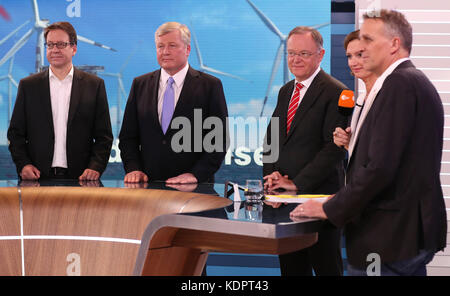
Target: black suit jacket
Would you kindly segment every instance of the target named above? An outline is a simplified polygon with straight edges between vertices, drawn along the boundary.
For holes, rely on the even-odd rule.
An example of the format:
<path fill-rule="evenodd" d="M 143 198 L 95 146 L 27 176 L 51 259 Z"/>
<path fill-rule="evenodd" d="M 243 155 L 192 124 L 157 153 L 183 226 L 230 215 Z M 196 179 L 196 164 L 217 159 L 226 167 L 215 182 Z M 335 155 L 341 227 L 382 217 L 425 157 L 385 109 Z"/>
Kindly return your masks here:
<path fill-rule="evenodd" d="M 440 183 L 440 173 L 444 122 L 443 107 L 438 93 L 427 77 L 420 71 L 416 69 L 410 61 L 402 63 L 387 77 L 363 123 L 348 166 L 347 185 L 338 192 L 334 198 L 324 204 L 324 209 L 330 221 L 338 227 L 345 226 L 348 261 L 353 265 L 362 268 L 371 262 L 366 262 L 368 254 L 377 252 L 380 256 L 383 264 L 411 258 L 417 255 L 420 249 L 437 250 L 444 248 L 446 244 L 446 230 L 447 226 L 445 206 Z"/>
<path fill-rule="evenodd" d="M 86 168 L 92 169 L 101 173 L 105 170 L 109 157 L 113 138 L 112 133 L 107 99 L 104 82 L 101 78 L 79 70 L 75 68 L 73 78 L 67 127 L 66 154 L 67 152 L 68 172 L 70 178 L 78 178 Z M 53 157 L 55 139 L 50 94 L 49 71 L 47 70 L 20 80 L 15 106 L 8 131 L 9 149 L 19 175 L 24 165 L 31 164 L 41 171 L 41 178 L 48 177 Z"/>
<path fill-rule="evenodd" d="M 151 180 L 157 180 L 164 181 L 169 178 L 184 173 L 191 173 L 197 178 L 198 182 L 213 181 L 214 174 L 220 167 L 225 156 L 227 145 L 226 125 L 227 109 L 221 81 L 217 78 L 189 67 L 172 119 L 184 117 L 189 124 L 176 129 L 170 127 L 164 135 L 159 121 L 157 107 L 159 82 L 161 70 L 148 73 L 134 79 L 130 92 L 124 115 L 120 136 L 119 148 L 126 173 L 138 170 L 145 172 Z M 219 130 L 221 137 L 214 137 L 218 142 L 213 142 L 221 148 L 211 152 L 205 151 L 203 144 L 206 135 L 210 132 L 214 133 Z M 212 116 L 219 119 L 223 127 L 201 128 L 205 119 Z M 181 152 L 174 151 L 172 147 L 173 142 L 187 144 L 181 141 L 190 141 L 189 148 Z M 183 129 L 188 135 L 181 140 L 180 136 Z M 197 122 L 194 121 L 195 108 L 201 116 L 197 116 Z"/>
<path fill-rule="evenodd" d="M 338 104 L 340 92 L 347 87 L 320 69 L 301 101 L 290 128 L 289 134 L 286 135 L 288 105 L 294 89 L 294 79 L 282 87 L 279 92 L 277 104 L 268 127 L 265 141 L 270 145 L 273 141 L 271 130 L 274 118 L 279 118 L 279 129 L 275 131 L 279 139 L 279 146 L 271 149 L 279 149 L 279 156 L 277 162 L 267 163 L 267 155 L 273 152 L 267 144 L 264 148 L 263 167 L 264 176 L 278 170 L 283 175 L 288 175 L 289 179 L 293 180 L 300 192 L 329 194 L 334 193 L 339 189 L 338 166 L 346 153 L 336 146 L 333 141 L 333 132 L 337 126 L 346 126 L 347 118 L 339 113 Z"/>

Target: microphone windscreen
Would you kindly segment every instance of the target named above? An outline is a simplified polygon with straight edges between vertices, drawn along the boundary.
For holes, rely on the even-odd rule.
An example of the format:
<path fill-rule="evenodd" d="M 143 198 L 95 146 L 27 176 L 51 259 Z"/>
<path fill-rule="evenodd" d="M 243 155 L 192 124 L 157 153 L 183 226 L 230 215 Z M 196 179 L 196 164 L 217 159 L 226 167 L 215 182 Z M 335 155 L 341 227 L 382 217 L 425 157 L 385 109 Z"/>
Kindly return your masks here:
<path fill-rule="evenodd" d="M 338 107 L 339 111 L 342 115 L 347 117 L 351 115 L 353 111 L 355 104 L 354 96 L 354 92 L 350 90 L 343 90 L 340 95 L 338 103 Z"/>

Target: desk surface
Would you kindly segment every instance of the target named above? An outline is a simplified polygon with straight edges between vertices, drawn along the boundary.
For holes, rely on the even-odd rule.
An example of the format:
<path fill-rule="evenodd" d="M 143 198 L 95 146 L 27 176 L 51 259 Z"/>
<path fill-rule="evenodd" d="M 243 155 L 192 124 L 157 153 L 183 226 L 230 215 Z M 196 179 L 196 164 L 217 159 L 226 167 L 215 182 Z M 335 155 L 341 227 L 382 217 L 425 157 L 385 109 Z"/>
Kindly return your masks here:
<path fill-rule="evenodd" d="M 166 263 L 175 254 L 189 260 L 197 253 L 199 258 L 208 252 L 223 252 L 281 254 L 309 246 L 317 240 L 317 232 L 325 222 L 315 219 L 290 220 L 289 214 L 297 204 L 289 204 L 274 208 L 260 201 L 252 203 L 215 199 L 214 196 L 225 196 L 225 184 L 199 184 L 176 186 L 167 186 L 164 182 L 128 185 L 121 180 L 107 180 L 99 182 L 79 182 L 75 180 L 42 180 L 38 182 L 20 182 L 16 180 L 2 180 L 0 184 L 10 193 L 9 206 L 15 227 L 15 234 L 3 234 L 7 248 L 23 252 L 15 254 L 22 258 L 22 274 L 62 274 L 66 268 L 64 255 L 69 252 L 81 254 L 83 268 L 83 274 L 108 274 L 117 269 L 111 269 L 109 265 L 116 261 L 110 258 L 125 258 L 123 265 L 125 271 L 117 274 L 130 274 L 131 264 L 135 263 L 133 275 L 168 274 L 197 274 L 199 270 L 174 272 L 170 270 L 160 271 L 165 266 L 192 266 L 193 264 Z M 103 255 L 104 269 L 98 270 L 94 256 Z M 37 258 L 52 259 L 56 264 L 36 263 Z M 45 250 L 56 250 L 60 253 L 58 259 L 53 259 L 54 251 L 47 254 Z M 17 219 L 19 209 L 24 221 Z M 15 274 L 20 272 L 20 266 L 14 269 Z M 69 191 L 57 187 L 71 187 Z M 87 187 L 85 191 L 73 187 Z M 129 226 L 138 222 L 140 227 Z M 36 255 L 35 252 L 44 252 L 44 255 Z M 180 195 L 176 192 L 191 192 Z M 16 229 L 18 224 L 23 233 Z M 168 254 L 161 255 L 166 249 Z M 38 186 L 43 190 L 34 190 Z M 214 209 L 199 212 L 202 209 Z M 118 233 L 119 228 L 125 232 Z"/>
<path fill-rule="evenodd" d="M 192 192 L 224 197 L 225 185 L 216 183 L 205 183 L 167 186 L 164 182 L 156 182 L 133 184 L 124 184 L 123 180 L 106 180 L 85 182 L 81 182 L 77 180 L 49 180 L 29 181 L 7 180 L 0 180 L 0 187 L 28 187 L 51 186 L 89 187 L 124 188 L 159 189 L 164 190 Z M 197 213 L 191 213 L 185 214 L 190 216 L 239 221 L 257 223 L 286 225 L 287 224 L 295 224 L 301 222 L 307 222 L 318 221 L 315 219 L 301 219 L 294 221 L 290 219 L 289 214 L 298 204 L 288 204 L 275 208 L 264 203 L 248 203 L 243 201 L 241 202 L 235 202 L 231 205 L 222 209 Z M 229 198 L 233 201 L 233 194 Z M 241 195 L 243 200 L 243 195 L 241 190 Z"/>

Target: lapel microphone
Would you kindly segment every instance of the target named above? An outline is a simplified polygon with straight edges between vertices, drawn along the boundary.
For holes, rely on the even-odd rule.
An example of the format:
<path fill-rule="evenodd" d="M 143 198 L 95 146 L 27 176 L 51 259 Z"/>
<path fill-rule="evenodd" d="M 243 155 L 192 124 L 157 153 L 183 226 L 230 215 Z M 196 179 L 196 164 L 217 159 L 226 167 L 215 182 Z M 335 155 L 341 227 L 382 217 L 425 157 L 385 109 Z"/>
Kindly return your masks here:
<path fill-rule="evenodd" d="M 350 90 L 343 90 L 340 95 L 339 98 L 338 105 L 339 113 L 342 115 L 347 117 L 351 115 L 353 111 L 353 109 L 355 105 L 354 92 Z"/>

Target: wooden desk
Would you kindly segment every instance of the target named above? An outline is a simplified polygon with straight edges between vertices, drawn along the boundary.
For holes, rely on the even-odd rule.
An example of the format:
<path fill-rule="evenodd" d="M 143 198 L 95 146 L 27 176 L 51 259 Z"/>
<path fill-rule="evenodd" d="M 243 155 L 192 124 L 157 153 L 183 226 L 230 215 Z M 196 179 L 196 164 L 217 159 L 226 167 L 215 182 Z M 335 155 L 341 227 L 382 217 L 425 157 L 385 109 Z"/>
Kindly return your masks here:
<path fill-rule="evenodd" d="M 280 254 L 308 247 L 317 241 L 317 231 L 321 224 L 318 220 L 306 219 L 296 223 L 288 219 L 289 208 L 284 212 L 267 208 L 263 213 L 267 213 L 267 218 L 257 222 L 234 219 L 228 215 L 226 209 L 233 208 L 231 200 L 215 195 L 172 190 L 150 189 L 100 188 L 61 186 L 19 187 L 0 187 L 0 263 L 0 275 L 200 275 L 205 265 L 208 253 L 218 251 L 222 252 Z M 284 220 L 272 220 L 276 216 L 284 217 Z"/>

